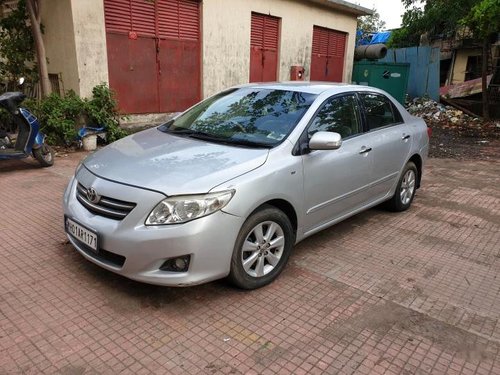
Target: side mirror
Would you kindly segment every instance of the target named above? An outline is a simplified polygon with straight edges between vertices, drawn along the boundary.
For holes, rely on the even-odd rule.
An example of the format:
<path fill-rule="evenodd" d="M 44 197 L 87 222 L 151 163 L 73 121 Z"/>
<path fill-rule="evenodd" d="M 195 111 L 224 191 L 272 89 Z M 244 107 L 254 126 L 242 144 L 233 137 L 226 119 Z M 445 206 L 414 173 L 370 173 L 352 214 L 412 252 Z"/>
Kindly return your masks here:
<path fill-rule="evenodd" d="M 18 84 L 19 86 L 23 85 L 24 81 L 25 83 L 25 79 L 24 77 L 20 77 L 18 80 Z"/>
<path fill-rule="evenodd" d="M 313 135 L 309 141 L 309 150 L 335 150 L 341 147 L 342 143 L 342 138 L 339 133 L 331 132 L 318 132 Z"/>

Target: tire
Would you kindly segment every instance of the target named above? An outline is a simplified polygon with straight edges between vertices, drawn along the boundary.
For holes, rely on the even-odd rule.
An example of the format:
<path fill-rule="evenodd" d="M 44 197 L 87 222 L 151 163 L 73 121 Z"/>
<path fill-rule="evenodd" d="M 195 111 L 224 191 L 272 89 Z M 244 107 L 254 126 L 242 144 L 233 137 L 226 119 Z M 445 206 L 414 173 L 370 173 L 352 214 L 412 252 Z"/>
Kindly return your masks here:
<path fill-rule="evenodd" d="M 33 150 L 33 155 L 37 161 L 41 164 L 42 167 L 49 167 L 53 165 L 54 163 L 54 153 L 53 149 L 49 146 L 45 144 L 42 144 L 42 146 L 38 148 Z"/>
<path fill-rule="evenodd" d="M 412 162 L 408 162 L 405 166 L 402 173 L 397 186 L 395 193 L 391 199 L 387 202 L 386 207 L 391 211 L 397 212 L 401 212 L 407 210 L 410 206 L 414 198 L 416 190 L 416 186 L 418 175 L 418 171 L 416 165 Z"/>
<path fill-rule="evenodd" d="M 276 279 L 286 265 L 295 241 L 295 236 L 293 228 L 288 217 L 281 211 L 272 206 L 266 205 L 252 214 L 244 223 L 238 235 L 233 252 L 229 280 L 239 288 L 250 290 L 262 287 Z M 259 242 L 257 236 L 261 237 Z M 244 267 L 245 260 L 247 261 Z"/>

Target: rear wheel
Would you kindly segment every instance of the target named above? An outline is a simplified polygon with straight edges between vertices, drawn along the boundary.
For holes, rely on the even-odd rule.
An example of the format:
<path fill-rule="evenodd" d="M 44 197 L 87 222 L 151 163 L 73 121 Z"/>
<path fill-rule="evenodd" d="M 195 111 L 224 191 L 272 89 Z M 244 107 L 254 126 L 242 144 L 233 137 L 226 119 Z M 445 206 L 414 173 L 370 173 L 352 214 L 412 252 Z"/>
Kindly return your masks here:
<path fill-rule="evenodd" d="M 42 144 L 39 148 L 35 149 L 33 149 L 33 154 L 36 160 L 40 163 L 42 167 L 49 167 L 53 165 L 54 163 L 54 152 L 51 147 L 45 144 Z"/>
<path fill-rule="evenodd" d="M 281 273 L 287 262 L 293 246 L 295 238 L 293 229 L 289 219 L 283 212 L 271 206 L 264 206 L 262 209 L 251 215 L 243 225 L 237 238 L 232 257 L 229 279 L 237 286 L 244 289 L 255 289 L 269 284 Z"/>
<path fill-rule="evenodd" d="M 399 212 L 407 210 L 410 206 L 413 200 L 416 190 L 416 184 L 418 175 L 418 171 L 415 164 L 412 162 L 408 162 L 405 167 L 398 183 L 394 196 L 387 203 L 387 207 L 392 211 Z"/>

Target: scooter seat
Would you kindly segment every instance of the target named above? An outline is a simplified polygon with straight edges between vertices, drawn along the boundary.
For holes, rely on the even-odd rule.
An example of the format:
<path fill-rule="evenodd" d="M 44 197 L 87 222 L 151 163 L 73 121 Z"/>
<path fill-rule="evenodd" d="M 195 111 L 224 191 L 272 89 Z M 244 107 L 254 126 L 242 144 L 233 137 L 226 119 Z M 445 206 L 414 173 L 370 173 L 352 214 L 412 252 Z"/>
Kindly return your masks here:
<path fill-rule="evenodd" d="M 26 97 L 25 93 L 19 92 L 7 92 L 1 95 L 0 96 L 0 106 L 4 107 L 6 109 L 10 112 L 15 112 L 15 111 L 18 106 Z"/>

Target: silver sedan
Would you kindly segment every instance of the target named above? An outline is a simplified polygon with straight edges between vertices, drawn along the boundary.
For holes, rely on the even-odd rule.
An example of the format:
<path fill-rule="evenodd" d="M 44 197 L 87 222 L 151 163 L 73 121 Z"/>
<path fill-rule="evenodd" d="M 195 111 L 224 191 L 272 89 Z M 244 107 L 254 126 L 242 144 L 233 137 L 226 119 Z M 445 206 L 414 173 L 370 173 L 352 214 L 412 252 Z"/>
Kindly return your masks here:
<path fill-rule="evenodd" d="M 412 116 L 386 92 L 370 87 L 313 83 L 273 83 L 241 86 L 229 89 L 205 100 L 163 125 L 124 138 L 90 155 L 79 165 L 64 194 L 65 230 L 70 241 L 83 256 L 101 267 L 138 281 L 169 286 L 187 286 L 227 277 L 240 288 L 253 289 L 266 285 L 276 278 L 285 266 L 295 244 L 309 236 L 373 206 L 383 203 L 391 210 L 402 211 L 409 208 L 420 183 L 429 145 L 427 125 L 421 120 Z"/>

